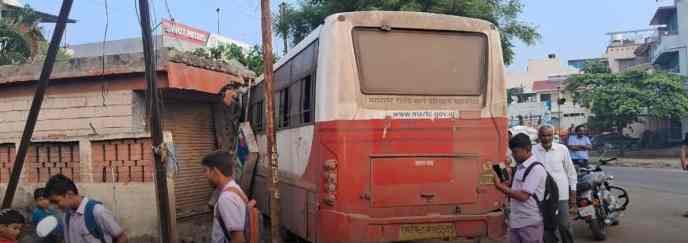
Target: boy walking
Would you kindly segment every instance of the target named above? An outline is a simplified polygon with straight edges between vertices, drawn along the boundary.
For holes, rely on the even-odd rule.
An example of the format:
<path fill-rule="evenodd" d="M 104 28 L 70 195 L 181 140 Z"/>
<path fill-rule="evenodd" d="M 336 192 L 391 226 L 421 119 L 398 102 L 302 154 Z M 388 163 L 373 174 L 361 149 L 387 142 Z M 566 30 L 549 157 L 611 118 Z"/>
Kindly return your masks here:
<path fill-rule="evenodd" d="M 529 137 L 524 134 L 517 134 L 509 142 L 509 146 L 512 151 L 513 157 L 517 164 L 516 169 L 511 188 L 508 188 L 495 174 L 495 187 L 504 193 L 511 199 L 511 205 L 510 226 L 509 235 L 511 243 L 542 243 L 544 231 L 543 218 L 537 203 L 533 197 L 543 198 L 545 193 L 547 173 L 544 166 L 534 165 L 526 178 L 525 172 L 532 164 L 538 163 L 531 152 L 532 145 Z"/>
<path fill-rule="evenodd" d="M 202 160 L 202 164 L 205 170 L 205 174 L 211 186 L 215 187 L 219 194 L 218 200 L 214 207 L 214 216 L 211 239 L 211 243 L 244 243 L 246 239 L 244 234 L 246 221 L 246 207 L 247 197 L 238 185 L 233 179 L 234 165 L 234 161 L 229 153 L 221 151 L 217 151 L 208 155 Z"/>
<path fill-rule="evenodd" d="M 63 175 L 55 175 L 49 179 L 46 185 L 46 190 L 50 201 L 65 211 L 65 223 L 64 237 L 66 243 L 124 243 L 128 242 L 127 235 L 120 225 L 115 219 L 111 211 L 107 209 L 99 202 L 80 195 L 75 183 L 70 179 Z"/>
<path fill-rule="evenodd" d="M 50 204 L 47 193 L 44 188 L 39 188 L 34 191 L 34 199 L 37 207 L 33 210 L 32 217 L 32 223 L 35 228 L 39 222 L 45 218 L 49 216 L 53 216 L 57 217 L 57 213 L 49 208 Z M 57 228 L 49 235 L 39 241 L 45 243 L 57 243 L 62 241 L 62 225 L 58 224 Z"/>

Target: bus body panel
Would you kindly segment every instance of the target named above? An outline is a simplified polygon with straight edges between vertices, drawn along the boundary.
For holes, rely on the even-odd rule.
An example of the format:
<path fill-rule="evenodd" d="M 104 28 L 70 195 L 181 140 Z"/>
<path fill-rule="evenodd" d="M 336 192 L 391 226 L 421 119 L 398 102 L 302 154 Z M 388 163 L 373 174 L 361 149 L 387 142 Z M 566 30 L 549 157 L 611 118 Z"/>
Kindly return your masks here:
<path fill-rule="evenodd" d="M 505 197 L 495 189 L 492 183 L 491 165 L 506 160 L 506 97 L 499 35 L 492 24 L 480 20 L 424 13 L 390 12 L 357 12 L 336 14 L 327 18 L 324 24 L 298 45 L 277 65 L 276 71 L 314 42 L 318 42 L 317 67 L 314 81 L 315 111 L 313 123 L 278 129 L 277 136 L 280 170 L 281 220 L 287 229 L 300 237 L 313 242 L 387 242 L 427 237 L 423 234 L 411 235 L 402 227 L 450 226 L 452 236 L 472 238 L 477 237 L 502 238 L 505 232 L 504 216 L 501 210 Z M 361 90 L 356 56 L 352 48 L 354 27 L 368 27 L 390 26 L 396 28 L 475 32 L 484 34 L 488 40 L 486 78 L 482 94 L 474 96 L 366 95 Z M 268 170 L 266 140 L 264 135 L 259 135 L 260 165 L 254 194 L 262 211 L 269 213 Z"/>

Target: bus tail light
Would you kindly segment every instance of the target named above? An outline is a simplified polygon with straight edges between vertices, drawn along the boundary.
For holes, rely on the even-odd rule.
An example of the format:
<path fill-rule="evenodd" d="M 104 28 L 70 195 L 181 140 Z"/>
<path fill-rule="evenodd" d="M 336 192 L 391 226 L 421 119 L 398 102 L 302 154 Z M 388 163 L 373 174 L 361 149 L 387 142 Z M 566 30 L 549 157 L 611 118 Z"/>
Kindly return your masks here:
<path fill-rule="evenodd" d="M 333 206 L 336 200 L 337 178 L 337 160 L 326 160 L 324 163 L 324 172 L 323 174 L 325 182 L 324 185 L 324 191 L 326 194 L 324 201 L 327 205 Z"/>

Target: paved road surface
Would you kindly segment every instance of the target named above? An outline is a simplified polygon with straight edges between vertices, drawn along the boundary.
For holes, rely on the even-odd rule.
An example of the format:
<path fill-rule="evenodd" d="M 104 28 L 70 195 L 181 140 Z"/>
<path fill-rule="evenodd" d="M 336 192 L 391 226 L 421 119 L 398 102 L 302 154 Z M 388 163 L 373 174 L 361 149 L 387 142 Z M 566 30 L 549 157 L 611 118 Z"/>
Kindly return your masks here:
<path fill-rule="evenodd" d="M 688 209 L 688 172 L 677 170 L 637 168 L 606 167 L 605 170 L 616 178 L 616 183 L 628 189 L 631 201 L 628 209 L 621 219 L 621 225 L 610 227 L 608 238 L 605 242 L 611 243 L 634 242 L 652 242 L 673 243 L 688 242 L 688 219 L 681 216 L 684 211 Z M 576 242 L 594 242 L 586 223 L 577 220 L 574 224 L 574 232 L 576 236 Z"/>

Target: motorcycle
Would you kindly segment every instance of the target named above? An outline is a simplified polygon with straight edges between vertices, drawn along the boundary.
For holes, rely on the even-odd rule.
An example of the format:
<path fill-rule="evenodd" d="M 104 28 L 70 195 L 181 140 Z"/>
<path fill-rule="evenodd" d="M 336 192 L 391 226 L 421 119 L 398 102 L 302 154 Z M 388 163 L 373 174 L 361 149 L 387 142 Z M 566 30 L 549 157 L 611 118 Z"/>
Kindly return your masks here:
<path fill-rule="evenodd" d="M 613 184 L 614 177 L 605 173 L 600 166 L 617 159 L 615 158 L 604 160 L 601 158 L 598 165 L 579 168 L 579 172 L 577 188 L 577 220 L 585 220 L 592 232 L 594 240 L 601 241 L 607 239 L 607 229 L 609 225 L 619 225 L 619 218 L 630 202 L 627 191 L 623 188 Z"/>

